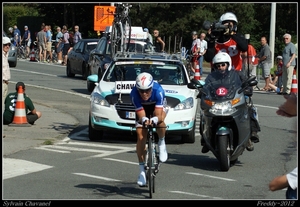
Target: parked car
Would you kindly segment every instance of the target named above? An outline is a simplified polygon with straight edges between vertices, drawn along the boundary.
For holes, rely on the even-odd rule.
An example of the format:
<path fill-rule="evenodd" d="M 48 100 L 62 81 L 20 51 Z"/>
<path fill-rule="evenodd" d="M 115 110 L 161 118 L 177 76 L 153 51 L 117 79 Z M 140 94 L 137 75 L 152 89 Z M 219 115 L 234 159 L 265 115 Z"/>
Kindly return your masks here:
<path fill-rule="evenodd" d="M 9 66 L 12 67 L 16 67 L 17 63 L 17 49 L 12 42 L 10 48 L 9 52 L 8 57 Z M 8 36 L 5 32 L 4 30 L 3 32 L 3 37 L 8 37 Z M 12 41 L 13 43 L 13 40 Z"/>
<path fill-rule="evenodd" d="M 188 73 L 182 61 L 168 54 L 139 54 L 133 53 L 125 57 L 121 55 L 114 58 L 95 87 L 91 94 L 89 114 L 89 139 L 92 140 L 102 139 L 104 131 L 121 131 L 120 134 L 124 131 L 131 132 L 135 132 L 135 109 L 130 99 L 131 88 L 135 85 L 136 76 L 142 72 L 147 72 L 152 74 L 153 78 L 163 86 L 166 96 L 168 108 L 168 112 L 165 121 L 168 127 L 167 134 L 173 134 L 180 135 L 183 142 L 190 143 L 195 143 L 196 114 L 199 109 L 199 103 L 197 97 L 198 91 L 194 89 L 189 89 L 187 86 L 190 81 Z M 95 74 L 88 76 L 88 80 L 96 82 L 99 76 Z"/>
<path fill-rule="evenodd" d="M 111 50 L 110 45 L 111 47 L 109 36 L 103 36 L 99 41 L 95 49 L 91 51 L 88 62 L 89 73 L 90 75 L 95 74 L 99 75 L 99 79 L 100 79 L 112 60 L 111 54 Z M 133 52 L 140 53 L 142 52 L 147 53 L 154 52 L 154 49 L 152 44 L 144 41 L 136 40 L 131 40 L 129 46 L 129 52 Z M 89 92 L 92 92 L 95 86 L 95 82 L 90 82 L 92 81 L 87 80 L 87 88 Z"/>
<path fill-rule="evenodd" d="M 86 80 L 88 75 L 89 75 L 88 64 L 89 55 L 92 50 L 95 49 L 99 39 L 81 39 L 75 44 L 73 49 L 68 53 L 66 71 L 67 76 L 70 77 L 74 77 L 76 73 L 77 74 L 82 75 L 82 79 Z"/>

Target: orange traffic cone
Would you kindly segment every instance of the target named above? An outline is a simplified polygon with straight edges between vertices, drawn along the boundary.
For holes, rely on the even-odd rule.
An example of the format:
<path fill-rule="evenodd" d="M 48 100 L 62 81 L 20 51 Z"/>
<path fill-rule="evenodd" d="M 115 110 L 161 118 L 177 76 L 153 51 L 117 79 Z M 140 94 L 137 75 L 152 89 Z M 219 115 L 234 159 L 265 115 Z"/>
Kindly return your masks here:
<path fill-rule="evenodd" d="M 30 55 L 30 61 L 32 61 L 36 62 L 35 56 L 35 52 L 34 49 L 32 49 Z"/>
<path fill-rule="evenodd" d="M 291 93 L 293 93 L 297 94 L 297 81 L 296 74 L 296 70 L 294 70 L 293 73 L 292 80 Z"/>
<path fill-rule="evenodd" d="M 200 80 L 201 79 L 200 75 L 199 62 L 198 60 L 197 62 L 196 65 L 197 63 L 196 67 L 194 77 L 196 80 Z"/>
<path fill-rule="evenodd" d="M 16 103 L 14 117 L 13 122 L 8 126 L 32 126 L 28 123 L 26 115 L 25 102 L 23 90 L 22 86 L 19 86 L 18 90 L 18 94 Z"/>

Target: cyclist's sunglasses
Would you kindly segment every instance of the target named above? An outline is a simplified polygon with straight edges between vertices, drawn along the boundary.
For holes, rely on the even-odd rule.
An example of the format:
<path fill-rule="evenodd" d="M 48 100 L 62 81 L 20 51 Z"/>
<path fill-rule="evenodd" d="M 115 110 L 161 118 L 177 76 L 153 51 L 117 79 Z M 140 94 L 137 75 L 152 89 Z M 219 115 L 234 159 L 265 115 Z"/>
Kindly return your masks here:
<path fill-rule="evenodd" d="M 139 89 L 137 90 L 141 93 L 148 93 L 153 89 L 151 88 L 145 90 Z"/>

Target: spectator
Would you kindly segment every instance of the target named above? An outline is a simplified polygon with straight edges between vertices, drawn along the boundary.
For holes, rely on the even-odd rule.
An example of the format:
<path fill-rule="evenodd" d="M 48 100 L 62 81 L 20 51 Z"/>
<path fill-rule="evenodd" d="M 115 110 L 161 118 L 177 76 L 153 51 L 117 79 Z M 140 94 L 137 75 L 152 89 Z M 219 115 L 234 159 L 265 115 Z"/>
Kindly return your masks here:
<path fill-rule="evenodd" d="M 159 35 L 159 31 L 158 30 L 154 30 L 153 35 L 154 33 L 154 41 L 155 51 L 158 52 L 164 52 L 165 47 L 165 43 L 164 42 Z"/>
<path fill-rule="evenodd" d="M 296 64 L 294 68 L 296 71 L 297 67 L 297 55 L 298 51 L 297 42 L 295 45 L 295 49 L 296 53 L 294 54 L 296 54 L 295 59 Z"/>
<path fill-rule="evenodd" d="M 256 72 L 258 63 L 258 59 L 256 51 L 254 47 L 250 44 L 248 44 L 248 50 L 245 52 L 241 53 L 243 61 L 243 67 L 242 72 L 243 70 L 244 74 L 247 74 L 247 76 L 256 76 Z M 248 64 L 249 62 L 249 66 L 248 68 Z M 249 72 L 249 74 L 247 73 Z M 250 55 L 247 55 L 248 54 Z M 249 68 L 249 71 L 248 70 Z"/>
<path fill-rule="evenodd" d="M 68 53 L 72 50 L 74 45 L 75 45 L 74 40 L 74 35 L 73 31 L 70 31 L 69 34 L 69 40 L 68 38 L 70 46 L 70 47 L 68 51 Z"/>
<path fill-rule="evenodd" d="M 270 79 L 270 72 L 272 64 L 272 60 L 271 58 L 272 56 L 270 48 L 267 42 L 267 38 L 264 36 L 262 36 L 261 39 L 261 46 L 262 46 L 258 56 L 259 58 L 259 64 L 261 65 L 262 69 L 262 73 L 265 80 L 265 86 L 260 90 L 266 91 L 270 90 L 269 83 L 273 82 Z"/>
<path fill-rule="evenodd" d="M 289 34 L 284 34 L 283 36 L 285 44 L 285 45 L 284 49 L 282 53 L 283 61 L 283 72 L 282 76 L 283 88 L 282 93 L 283 95 L 290 94 L 292 83 L 293 70 L 296 65 L 295 57 L 296 55 L 296 49 L 295 45 L 291 42 L 291 35 Z"/>
<path fill-rule="evenodd" d="M 75 25 L 74 30 L 75 28 L 74 39 L 73 37 L 73 42 L 74 46 L 80 39 L 82 39 L 81 33 L 79 31 L 79 26 L 77 25 Z M 71 47 L 73 47 L 72 45 Z"/>
<path fill-rule="evenodd" d="M 290 172 L 284 175 L 273 178 L 269 184 L 269 188 L 271 191 L 275 191 L 287 188 L 286 195 L 286 199 L 297 199 L 297 189 L 298 183 L 297 170 L 298 172 L 297 166 L 296 168 Z M 293 117 L 297 116 L 297 97 L 296 95 L 292 93 L 292 94 L 288 96 L 283 96 L 286 100 L 279 108 L 276 112 L 278 115 L 286 117 Z"/>
<path fill-rule="evenodd" d="M 21 33 L 19 29 L 18 30 L 17 25 L 14 25 L 14 29 L 13 34 L 14 36 L 15 46 L 21 45 Z"/>
<path fill-rule="evenodd" d="M 53 60 L 52 53 L 52 36 L 51 31 L 49 25 L 46 25 L 46 58 L 49 54 L 49 63 L 52 63 L 52 58 Z"/>
<path fill-rule="evenodd" d="M 46 31 L 45 33 L 44 28 L 45 27 L 41 26 L 41 30 L 37 33 L 36 40 L 37 38 L 37 43 L 39 50 L 39 61 L 42 62 L 46 62 L 46 41 L 47 43 L 46 35 Z"/>
<path fill-rule="evenodd" d="M 63 35 L 64 33 L 63 44 L 64 42 L 63 51 L 63 61 L 62 65 L 66 66 L 67 62 L 67 58 L 68 52 L 70 48 L 69 39 L 69 34 L 68 29 L 66 25 L 64 25 L 63 28 L 64 32 Z"/>
<path fill-rule="evenodd" d="M 207 53 L 206 60 L 207 62 L 211 62 L 215 54 L 216 54 L 221 51 L 228 53 L 231 58 L 232 62 L 232 69 L 240 71 L 242 70 L 242 61 L 241 54 L 242 52 L 246 52 L 248 48 L 248 43 L 244 36 L 238 33 L 237 32 L 237 27 L 238 21 L 236 17 L 236 15 L 231 12 L 227 12 L 221 16 L 219 21 L 223 25 L 228 28 L 221 31 L 211 31 L 213 37 L 216 38 L 215 46 L 213 48 L 208 48 Z M 210 44 L 210 47 L 213 45 L 214 44 Z"/>
<path fill-rule="evenodd" d="M 195 72 L 195 70 L 198 64 L 198 60 L 200 56 L 200 40 L 197 35 L 197 33 L 198 32 L 194 31 L 192 33 L 192 38 L 193 40 L 191 48 L 191 56 L 192 54 L 191 63 L 191 69 L 194 74 Z M 194 75 L 193 73 L 192 75 Z"/>
<path fill-rule="evenodd" d="M 57 30 L 57 31 L 55 43 L 55 49 L 57 54 L 58 64 L 61 64 L 62 62 L 62 54 L 63 44 L 62 40 L 63 38 L 63 34 L 60 27 L 58 25 Z"/>
<path fill-rule="evenodd" d="M 203 62 L 204 56 L 206 52 L 208 47 L 207 42 L 205 39 L 206 35 L 205 33 L 201 33 L 200 36 L 200 58 L 198 59 L 199 63 L 200 75 L 201 77 L 203 73 Z"/>
<path fill-rule="evenodd" d="M 8 60 L 8 55 L 10 48 L 11 42 L 9 38 L 7 37 L 3 37 L 3 50 L 2 67 L 2 74 L 3 82 L 2 86 L 3 92 L 3 101 L 4 101 L 8 92 L 8 85 L 10 78 L 11 80 L 11 75 Z"/>
<path fill-rule="evenodd" d="M 147 32 L 147 38 L 146 42 L 150 42 L 153 46 L 153 40 L 152 36 L 149 32 L 148 28 L 144 28 L 144 30 L 142 31 Z"/>
<path fill-rule="evenodd" d="M 13 32 L 13 28 L 12 27 L 8 27 L 10 28 L 7 30 L 9 30 L 8 35 L 9 38 L 14 38 Z"/>
<path fill-rule="evenodd" d="M 275 71 L 274 70 L 275 77 L 273 83 L 275 85 L 279 88 L 282 88 L 282 79 L 283 65 L 282 56 L 277 56 L 276 60 L 277 62 L 277 67 Z"/>
<path fill-rule="evenodd" d="M 28 30 L 28 26 L 24 26 L 24 30 L 25 30 L 23 38 L 22 38 L 21 42 L 24 41 L 25 43 L 26 50 L 27 52 L 27 57 L 25 58 L 29 58 L 30 51 L 31 39 L 31 34 L 29 28 Z"/>
<path fill-rule="evenodd" d="M 38 111 L 36 110 L 32 101 L 25 93 L 25 84 L 22 82 L 18 82 L 16 85 L 16 92 L 8 94 L 5 99 L 5 107 L 3 115 L 3 121 L 4 125 L 7 125 L 13 122 L 15 110 L 16 100 L 17 102 L 18 90 L 19 86 L 22 86 L 24 93 L 24 98 L 25 106 L 27 121 L 29 124 L 33 125 L 36 120 L 40 118 L 42 114 Z"/>

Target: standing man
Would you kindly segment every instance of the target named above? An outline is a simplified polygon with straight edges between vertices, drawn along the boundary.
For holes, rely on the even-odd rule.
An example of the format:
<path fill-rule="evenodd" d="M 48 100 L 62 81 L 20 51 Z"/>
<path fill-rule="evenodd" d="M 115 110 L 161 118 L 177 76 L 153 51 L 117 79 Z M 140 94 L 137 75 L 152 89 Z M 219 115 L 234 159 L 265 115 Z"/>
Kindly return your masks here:
<path fill-rule="evenodd" d="M 28 58 L 30 53 L 31 38 L 31 34 L 29 28 L 28 30 L 28 26 L 24 26 L 24 30 L 25 30 L 23 38 L 21 41 L 22 43 L 23 39 L 25 41 L 25 45 L 27 53 L 27 57 L 25 58 Z"/>
<path fill-rule="evenodd" d="M 11 77 L 9 65 L 8 60 L 8 55 L 10 48 L 11 42 L 9 38 L 7 37 L 3 37 L 3 55 L 2 64 L 3 68 L 2 72 L 3 82 L 2 86 L 3 90 L 3 103 L 8 93 L 8 83 Z"/>
<path fill-rule="evenodd" d="M 49 63 L 52 63 L 52 58 L 53 60 L 52 53 L 52 37 L 51 30 L 49 25 L 46 25 L 46 43 L 47 41 L 46 46 L 46 54 L 45 58 L 47 62 L 47 54 L 49 54 Z"/>
<path fill-rule="evenodd" d="M 146 42 L 150 41 L 149 42 L 153 45 L 153 40 L 152 36 L 149 32 L 148 28 L 144 28 L 144 30 L 142 31 L 147 32 L 147 41 Z"/>
<path fill-rule="evenodd" d="M 292 81 L 292 77 L 294 68 L 296 65 L 295 56 L 296 58 L 296 49 L 295 45 L 291 42 L 291 35 L 289 34 L 284 34 L 283 36 L 285 44 L 285 47 L 282 53 L 283 61 L 283 72 L 282 76 L 283 88 L 282 93 L 283 95 L 290 94 L 291 90 Z"/>
<path fill-rule="evenodd" d="M 158 52 L 164 52 L 165 47 L 165 43 L 164 42 L 159 35 L 159 31 L 158 30 L 154 30 L 154 42 L 153 42 L 155 47 L 155 51 Z"/>
<path fill-rule="evenodd" d="M 75 25 L 74 30 L 75 28 L 74 39 L 73 37 L 73 42 L 74 46 L 80 39 L 82 39 L 81 33 L 79 31 L 79 26 L 77 25 Z"/>
<path fill-rule="evenodd" d="M 200 36 L 200 57 L 198 61 L 199 61 L 200 76 L 202 76 L 203 72 L 203 62 L 204 56 L 207 50 L 208 46 L 208 44 L 206 40 L 205 39 L 206 35 L 205 33 L 201 33 Z"/>
<path fill-rule="evenodd" d="M 19 29 L 18 30 L 17 25 L 14 25 L 14 31 L 13 32 L 15 43 L 16 46 L 21 45 L 21 33 Z"/>
<path fill-rule="evenodd" d="M 271 88 L 269 87 L 270 79 L 270 73 L 272 62 L 271 56 L 272 58 L 272 56 L 270 48 L 267 42 L 267 38 L 264 36 L 262 36 L 261 39 L 261 43 L 262 47 L 259 54 L 259 64 L 261 64 L 263 75 L 263 76 L 265 80 L 265 86 L 260 90 L 267 91 Z"/>
<path fill-rule="evenodd" d="M 198 60 L 200 56 L 200 40 L 197 35 L 197 33 L 198 32 L 194 31 L 192 33 L 192 38 L 193 40 L 191 48 L 191 53 L 192 57 L 191 62 L 191 67 L 192 73 L 195 73 L 195 70 L 198 63 L 199 65 Z"/>
<path fill-rule="evenodd" d="M 46 32 L 44 31 L 44 27 L 42 24 L 41 29 L 37 34 L 36 39 L 37 39 L 37 43 L 39 50 L 39 61 L 42 62 L 46 62 L 45 57 L 46 59 L 46 41 L 47 43 L 46 36 Z"/>

